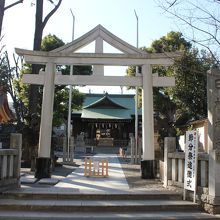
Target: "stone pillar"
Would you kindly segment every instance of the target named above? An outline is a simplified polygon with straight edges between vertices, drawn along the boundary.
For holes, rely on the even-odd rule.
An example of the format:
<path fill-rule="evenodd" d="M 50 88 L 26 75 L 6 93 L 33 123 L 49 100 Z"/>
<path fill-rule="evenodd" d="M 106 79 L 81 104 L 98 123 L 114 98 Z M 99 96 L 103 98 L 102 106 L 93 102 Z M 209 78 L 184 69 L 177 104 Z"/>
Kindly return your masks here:
<path fill-rule="evenodd" d="M 155 177 L 154 166 L 154 160 L 155 156 L 154 147 L 154 126 L 153 121 L 154 123 L 153 116 L 153 92 L 152 69 L 150 65 L 143 65 L 142 68 L 143 81 L 142 98 L 142 137 L 143 155 L 143 159 L 141 162 L 142 178 L 145 179 L 151 179 Z"/>
<path fill-rule="evenodd" d="M 67 137 L 62 137 L 62 141 L 63 151 L 63 162 L 67 162 Z"/>
<path fill-rule="evenodd" d="M 205 207 L 208 212 L 215 213 L 220 213 L 220 69 L 213 69 L 208 71 L 207 78 L 207 84 L 208 106 L 208 140 L 209 162 L 209 195 L 206 202 Z"/>
<path fill-rule="evenodd" d="M 131 155 L 131 164 L 134 164 L 134 159 L 135 145 L 135 140 L 133 136 L 131 136 L 130 139 Z"/>
<path fill-rule="evenodd" d="M 71 158 L 68 158 L 70 163 L 73 163 L 74 159 L 74 138 L 72 135 L 70 138 L 70 150 L 69 157 Z"/>
<path fill-rule="evenodd" d="M 171 179 L 172 179 L 172 160 L 168 159 L 168 153 L 171 153 L 176 151 L 176 138 L 174 137 L 165 137 L 164 142 L 164 187 L 167 187 L 168 185 L 168 180 Z"/>
<path fill-rule="evenodd" d="M 11 133 L 10 136 L 10 148 L 13 148 L 18 149 L 18 155 L 17 160 L 14 165 L 14 170 L 13 172 L 17 175 L 15 175 L 17 179 L 17 187 L 20 187 L 20 172 L 21 164 L 22 148 L 22 134 L 18 133 Z"/>
<path fill-rule="evenodd" d="M 138 164 L 142 163 L 141 162 L 142 154 L 142 138 L 140 137 L 138 137 Z"/>
<path fill-rule="evenodd" d="M 50 169 L 51 163 L 50 152 L 51 154 L 51 140 L 52 126 L 53 112 L 54 90 L 55 69 L 55 65 L 52 63 L 46 63 L 45 79 L 43 93 L 42 107 L 41 116 L 41 122 L 40 129 L 39 142 L 38 157 L 36 160 L 36 166 L 35 177 L 39 179 L 40 178 L 49 178 L 51 175 Z"/>

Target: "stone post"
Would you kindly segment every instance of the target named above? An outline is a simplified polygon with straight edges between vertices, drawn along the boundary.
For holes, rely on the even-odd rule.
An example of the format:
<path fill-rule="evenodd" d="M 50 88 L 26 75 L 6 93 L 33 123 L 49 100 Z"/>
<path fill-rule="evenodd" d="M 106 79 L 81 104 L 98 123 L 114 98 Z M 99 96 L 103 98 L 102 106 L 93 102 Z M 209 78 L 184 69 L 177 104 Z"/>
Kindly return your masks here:
<path fill-rule="evenodd" d="M 134 160 L 135 146 L 135 140 L 133 136 L 131 136 L 130 139 L 131 155 L 131 164 L 134 164 Z"/>
<path fill-rule="evenodd" d="M 20 176 L 21 162 L 22 146 L 22 134 L 18 133 L 11 133 L 10 136 L 10 148 L 13 148 L 18 149 L 18 154 L 17 159 L 14 164 L 14 168 L 13 171 L 15 174 L 14 176 L 16 177 L 18 181 L 17 183 L 17 187 L 20 187 Z"/>
<path fill-rule="evenodd" d="M 66 137 L 62 137 L 62 141 L 63 151 L 63 162 L 67 162 L 67 138 Z"/>
<path fill-rule="evenodd" d="M 142 154 L 142 138 L 140 137 L 138 137 L 138 164 L 142 163 L 141 162 Z"/>
<path fill-rule="evenodd" d="M 143 179 L 151 179 L 155 178 L 154 163 L 155 156 L 154 147 L 154 130 L 153 109 L 153 86 L 152 69 L 150 65 L 143 65 L 142 68 L 143 81 L 142 98 L 142 137 L 143 155 L 143 159 L 141 162 L 141 175 Z"/>
<path fill-rule="evenodd" d="M 71 158 L 68 158 L 70 163 L 73 163 L 74 155 L 74 138 L 72 135 L 70 138 L 70 150 L 69 157 Z"/>
<path fill-rule="evenodd" d="M 168 153 L 171 153 L 176 151 L 176 138 L 174 137 L 165 137 L 164 142 L 164 187 L 167 187 L 168 185 L 168 180 L 172 178 L 172 160 L 168 159 Z"/>
<path fill-rule="evenodd" d="M 209 195 L 206 202 L 205 207 L 208 212 L 213 213 L 220 213 L 220 69 L 211 69 L 207 75 L 207 84 L 208 106 L 208 140 L 209 162 Z"/>

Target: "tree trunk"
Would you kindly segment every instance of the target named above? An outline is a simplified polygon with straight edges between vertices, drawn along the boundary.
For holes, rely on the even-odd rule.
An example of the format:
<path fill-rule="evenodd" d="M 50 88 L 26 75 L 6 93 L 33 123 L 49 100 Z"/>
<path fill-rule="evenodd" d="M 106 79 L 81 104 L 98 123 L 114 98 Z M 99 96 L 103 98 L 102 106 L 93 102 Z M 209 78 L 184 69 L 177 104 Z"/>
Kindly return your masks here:
<path fill-rule="evenodd" d="M 30 140 L 30 146 L 32 149 L 32 156 L 33 154 L 36 156 L 34 153 L 35 148 L 38 143 L 39 131 L 39 126 L 35 122 L 40 123 L 40 119 L 38 119 L 37 112 L 38 114 L 39 94 L 39 86 L 37 85 L 30 85 L 29 94 L 29 118 L 30 120 L 29 125 L 32 130 L 32 140 Z M 56 11 L 59 7 L 62 1 L 63 0 L 60 0 L 51 12 L 47 14 L 47 15 L 43 21 L 43 10 L 44 0 L 37 0 L 36 3 L 36 9 L 35 24 L 35 28 L 34 41 L 33 50 L 39 51 L 41 48 L 41 44 L 43 33 L 44 28 L 49 19 Z M 32 65 L 32 74 L 39 74 L 39 71 L 42 66 L 43 65 Z M 32 160 L 34 160 L 34 156 L 33 155 Z"/>
<path fill-rule="evenodd" d="M 43 33 L 43 24 L 42 20 L 43 14 L 43 0 L 37 0 L 36 3 L 36 9 L 35 28 L 34 41 L 33 50 L 40 50 L 41 46 L 41 42 Z M 39 97 L 39 86 L 37 85 L 30 85 L 29 96 L 29 112 L 30 122 L 30 126 L 33 127 L 32 119 L 35 113 L 36 114 L 37 112 L 37 108 Z M 38 65 L 32 65 L 32 74 L 38 74 L 40 69 L 40 66 Z"/>
<path fill-rule="evenodd" d="M 1 38 L 2 27 L 4 14 L 5 0 L 1 0 L 0 3 L 0 36 Z"/>
<path fill-rule="evenodd" d="M 41 49 L 41 44 L 43 33 L 44 28 L 50 17 L 54 14 L 61 4 L 62 0 L 60 0 L 54 8 L 54 9 L 50 11 L 47 15 L 43 21 L 43 10 L 44 0 L 37 0 L 36 3 L 35 29 L 34 40 L 33 50 L 37 50 L 37 51 Z M 39 98 L 39 86 L 35 85 L 31 85 L 30 87 L 29 94 L 29 112 L 30 122 L 31 128 L 33 125 L 32 120 L 33 116 L 37 113 L 37 109 Z M 32 65 L 32 73 L 34 74 L 38 74 L 40 69 L 43 66 L 39 65 Z"/>
<path fill-rule="evenodd" d="M 3 21 L 4 15 L 4 11 L 20 3 L 23 3 L 23 0 L 20 0 L 9 5 L 5 7 L 5 0 L 0 0 L 0 36 L 1 38 L 2 28 Z"/>
<path fill-rule="evenodd" d="M 37 0 L 36 3 L 36 13 L 35 24 L 35 28 L 34 41 L 33 50 L 40 50 L 41 46 L 41 43 L 43 31 L 43 20 L 42 22 L 43 16 L 43 0 Z"/>
<path fill-rule="evenodd" d="M 36 126 L 37 108 L 39 100 L 39 86 L 37 85 L 30 85 L 29 92 L 29 116 L 30 122 L 29 120 L 29 125 L 32 131 L 32 134 L 29 140 L 29 144 L 31 148 L 31 170 L 34 171 L 35 163 L 35 157 L 38 155 L 35 155 L 35 146 L 36 146 L 38 142 L 39 132 L 37 128 L 40 126 Z M 33 50 L 35 50 L 39 51 L 41 47 L 41 44 L 43 32 L 43 21 L 42 23 L 43 15 L 43 0 L 37 0 L 36 3 L 36 7 L 35 26 L 35 30 L 34 39 Z M 38 74 L 41 66 L 33 64 L 32 67 L 32 74 Z M 37 120 L 38 121 L 41 119 Z"/>

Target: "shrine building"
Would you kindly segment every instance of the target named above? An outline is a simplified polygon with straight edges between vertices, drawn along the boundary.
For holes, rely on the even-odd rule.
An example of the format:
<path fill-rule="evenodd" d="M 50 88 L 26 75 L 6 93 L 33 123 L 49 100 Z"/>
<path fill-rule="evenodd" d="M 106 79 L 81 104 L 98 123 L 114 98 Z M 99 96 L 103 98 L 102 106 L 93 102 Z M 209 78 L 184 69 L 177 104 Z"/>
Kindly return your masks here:
<path fill-rule="evenodd" d="M 110 94 L 106 93 L 104 94 L 85 94 L 85 98 L 82 109 L 81 111 L 74 110 L 72 114 L 73 126 L 73 136 L 75 137 L 83 132 L 88 145 L 99 146 L 127 146 L 129 140 L 129 136 L 135 134 L 135 94 Z M 141 109 L 138 110 L 139 126 L 139 135 L 141 135 Z"/>

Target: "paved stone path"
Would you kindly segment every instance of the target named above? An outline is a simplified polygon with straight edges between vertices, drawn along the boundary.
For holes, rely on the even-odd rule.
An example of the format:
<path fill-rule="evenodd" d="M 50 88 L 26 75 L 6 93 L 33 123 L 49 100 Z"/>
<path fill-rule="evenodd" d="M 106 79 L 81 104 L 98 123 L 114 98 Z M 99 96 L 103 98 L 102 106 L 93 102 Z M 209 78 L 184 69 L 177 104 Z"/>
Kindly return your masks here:
<path fill-rule="evenodd" d="M 107 159 L 109 164 L 109 170 L 108 168 L 109 176 L 107 177 L 85 177 L 84 174 L 84 164 L 77 168 L 69 175 L 53 187 L 58 188 L 74 188 L 79 189 L 80 192 L 91 191 L 97 192 L 102 193 L 100 192 L 109 193 L 122 193 L 120 192 L 129 190 L 129 186 L 128 185 L 120 163 L 116 155 L 112 154 L 113 155 L 107 154 L 98 154 L 92 157 L 92 159 L 96 160 Z"/>

